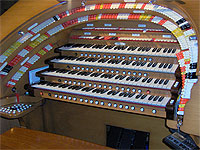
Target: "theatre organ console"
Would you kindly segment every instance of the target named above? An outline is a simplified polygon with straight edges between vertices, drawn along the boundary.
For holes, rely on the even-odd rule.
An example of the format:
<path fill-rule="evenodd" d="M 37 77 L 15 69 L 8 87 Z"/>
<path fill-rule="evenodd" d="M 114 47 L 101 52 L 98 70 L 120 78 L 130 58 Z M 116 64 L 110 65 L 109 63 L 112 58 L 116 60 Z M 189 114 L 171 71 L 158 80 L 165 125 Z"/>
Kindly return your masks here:
<path fill-rule="evenodd" d="M 14 32 L 2 41 L 3 52 L 0 57 L 0 72 L 2 79 L 2 98 L 11 95 L 11 89 L 16 88 L 20 95 L 25 95 L 41 99 L 61 101 L 93 107 L 102 108 L 119 111 L 165 119 L 167 127 L 174 128 L 183 126 L 183 131 L 199 136 L 199 131 L 189 130 L 184 124 L 184 111 L 188 103 L 193 101 L 193 105 L 198 105 L 198 97 L 194 93 L 191 100 L 191 91 L 194 84 L 199 89 L 198 83 L 199 61 L 198 38 L 199 34 L 196 26 L 191 17 L 180 7 L 164 1 L 127 0 L 113 1 L 103 1 L 62 2 L 60 6 L 35 18 L 23 25 L 20 29 L 23 35 L 19 38 L 16 34 L 19 29 Z M 13 110 L 1 108 L 1 114 L 12 114 Z M 38 70 L 33 78 L 29 71 L 34 69 Z M 199 122 L 198 114 L 193 121 Z M 198 123 L 191 123 L 196 127 Z M 28 83 L 28 76 L 31 81 Z M 23 85 L 25 89 L 21 89 Z M 198 94 L 197 90 L 194 91 Z"/>

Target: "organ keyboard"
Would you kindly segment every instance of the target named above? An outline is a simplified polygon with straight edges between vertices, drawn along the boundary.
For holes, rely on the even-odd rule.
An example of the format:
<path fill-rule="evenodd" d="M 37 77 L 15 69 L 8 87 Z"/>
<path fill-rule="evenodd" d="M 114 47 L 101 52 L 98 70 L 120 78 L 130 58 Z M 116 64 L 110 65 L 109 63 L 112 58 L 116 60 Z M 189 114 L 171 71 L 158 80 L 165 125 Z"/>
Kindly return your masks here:
<path fill-rule="evenodd" d="M 92 40 L 88 41 L 87 38 L 73 38 L 78 34 L 83 37 L 84 32 L 77 33 L 76 29 L 70 34 L 72 35 L 68 43 L 55 49 L 54 52 L 60 55 L 46 59 L 45 63 L 49 65 L 49 68 L 38 72 L 35 74 L 42 80 L 38 83 L 34 83 L 27 88 L 30 93 L 35 96 L 69 102 L 103 108 L 154 116 L 171 119 L 174 119 L 177 106 L 178 93 L 180 92 L 181 82 L 179 65 L 175 55 L 180 52 L 179 46 L 175 45 L 168 47 L 162 42 L 156 46 L 155 44 L 146 44 L 147 41 L 144 40 L 144 45 L 128 41 L 120 41 L 114 35 L 110 37 L 111 41 L 107 42 L 101 35 L 91 36 Z M 156 29 L 160 32 L 167 31 L 160 29 Z"/>

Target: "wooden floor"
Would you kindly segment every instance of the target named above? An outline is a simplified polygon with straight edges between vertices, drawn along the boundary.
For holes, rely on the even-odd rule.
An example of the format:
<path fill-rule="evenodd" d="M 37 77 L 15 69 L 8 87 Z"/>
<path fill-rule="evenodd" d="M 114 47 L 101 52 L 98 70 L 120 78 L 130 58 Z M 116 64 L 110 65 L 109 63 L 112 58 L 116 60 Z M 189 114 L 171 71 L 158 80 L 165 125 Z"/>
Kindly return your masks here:
<path fill-rule="evenodd" d="M 1 141 L 0 148 L 3 149 L 105 149 L 112 149 L 107 147 L 80 140 L 79 140 L 72 138 L 54 134 L 44 132 L 33 130 L 22 128 L 12 128 L 12 129 L 8 131 L 1 135 L 0 134 Z"/>

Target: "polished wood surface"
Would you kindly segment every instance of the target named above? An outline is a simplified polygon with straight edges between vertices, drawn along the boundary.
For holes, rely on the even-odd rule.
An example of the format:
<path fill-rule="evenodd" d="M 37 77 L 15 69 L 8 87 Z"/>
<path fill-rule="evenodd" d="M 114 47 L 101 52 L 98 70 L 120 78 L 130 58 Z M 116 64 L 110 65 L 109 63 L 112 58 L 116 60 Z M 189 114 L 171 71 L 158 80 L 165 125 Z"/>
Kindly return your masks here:
<path fill-rule="evenodd" d="M 199 82 L 193 86 L 191 96 L 191 100 L 188 101 L 185 108 L 185 114 L 183 122 L 183 127 L 182 125 L 181 130 L 187 133 L 189 133 L 195 135 L 200 136 L 200 108 L 199 110 L 200 104 L 200 75 L 198 78 Z"/>
<path fill-rule="evenodd" d="M 72 138 L 54 134 L 50 133 L 42 132 L 28 129 L 22 128 L 12 128 L 12 129 L 0 135 L 1 141 L 1 149 L 112 149 L 107 147 L 99 145 L 84 141 Z"/>
<path fill-rule="evenodd" d="M 20 0 L 9 9 L 1 16 L 0 17 L 1 25 L 1 29 L 0 40 L 1 40 L 5 37 L 11 32 L 19 26 L 42 11 L 56 4 L 58 4 L 58 1 L 56 0 Z"/>

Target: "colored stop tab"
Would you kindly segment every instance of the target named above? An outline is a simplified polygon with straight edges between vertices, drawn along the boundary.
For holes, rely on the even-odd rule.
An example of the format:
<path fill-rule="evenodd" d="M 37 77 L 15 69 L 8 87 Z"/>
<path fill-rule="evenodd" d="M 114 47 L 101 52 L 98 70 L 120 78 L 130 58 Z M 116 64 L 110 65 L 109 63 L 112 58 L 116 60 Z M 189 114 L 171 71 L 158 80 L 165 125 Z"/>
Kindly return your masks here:
<path fill-rule="evenodd" d="M 20 94 L 16 93 L 17 102 L 19 105 L 19 95 Z"/>
<path fill-rule="evenodd" d="M 178 59 L 179 60 L 184 58 L 183 52 L 180 52 L 176 54 L 176 55 Z"/>
<path fill-rule="evenodd" d="M 184 111 L 184 108 L 178 108 L 179 111 Z"/>
<path fill-rule="evenodd" d="M 179 104 L 179 108 L 184 108 L 185 106 L 185 104 Z"/>

